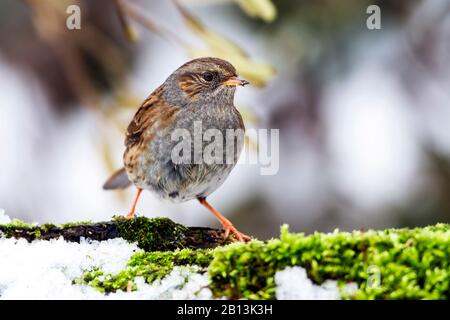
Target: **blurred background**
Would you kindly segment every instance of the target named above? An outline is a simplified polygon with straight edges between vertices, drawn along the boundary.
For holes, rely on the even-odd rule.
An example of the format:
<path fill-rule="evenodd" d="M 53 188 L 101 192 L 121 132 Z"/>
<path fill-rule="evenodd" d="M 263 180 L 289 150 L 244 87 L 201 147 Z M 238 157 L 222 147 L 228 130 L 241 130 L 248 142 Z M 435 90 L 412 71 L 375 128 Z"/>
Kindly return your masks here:
<path fill-rule="evenodd" d="M 219 56 L 232 62 L 242 76 L 252 82 L 252 86 L 237 91 L 235 102 L 249 128 L 280 129 L 280 168 L 276 175 L 262 176 L 258 165 L 240 164 L 209 200 L 243 232 L 262 238 L 278 236 L 280 224 L 289 223 L 291 231 L 304 232 L 414 226 L 450 221 L 450 1 L 274 0 L 186 0 L 170 1 L 116 0 L 2 0 L 0 6 L 0 204 L 9 216 L 27 221 L 60 223 L 81 220 L 108 220 L 112 215 L 127 214 L 136 190 L 105 192 L 101 186 L 113 171 L 121 167 L 125 129 L 141 102 L 176 68 L 191 58 L 201 56 Z M 220 226 L 215 218 L 195 201 L 179 204 L 162 202 L 149 192 L 144 192 L 136 211 L 149 217 L 164 216 L 189 225 Z M 366 8 L 372 4 L 381 7 L 381 30 L 368 30 Z M 81 14 L 81 31 L 66 28 L 67 7 L 78 4 Z"/>

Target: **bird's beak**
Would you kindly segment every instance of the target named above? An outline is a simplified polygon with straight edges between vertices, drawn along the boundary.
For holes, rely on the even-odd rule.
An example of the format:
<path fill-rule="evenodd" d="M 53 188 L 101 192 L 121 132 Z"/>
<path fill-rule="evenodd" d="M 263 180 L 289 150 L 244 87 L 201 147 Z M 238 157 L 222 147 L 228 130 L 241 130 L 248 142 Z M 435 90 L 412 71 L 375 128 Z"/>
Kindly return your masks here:
<path fill-rule="evenodd" d="M 232 77 L 222 83 L 227 86 L 244 86 L 249 84 L 250 82 L 246 80 L 242 79 L 238 79 L 237 77 Z"/>

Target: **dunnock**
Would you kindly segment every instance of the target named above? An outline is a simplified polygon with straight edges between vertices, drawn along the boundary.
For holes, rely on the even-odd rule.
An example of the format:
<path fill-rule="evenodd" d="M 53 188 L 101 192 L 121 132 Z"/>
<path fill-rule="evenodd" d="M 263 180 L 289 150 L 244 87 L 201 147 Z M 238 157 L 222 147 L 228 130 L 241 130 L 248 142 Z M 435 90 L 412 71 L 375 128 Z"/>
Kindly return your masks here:
<path fill-rule="evenodd" d="M 127 188 L 132 182 L 137 188 L 137 194 L 128 217 L 133 219 L 136 204 L 143 189 L 151 190 L 164 199 L 180 202 L 196 199 L 216 216 L 224 228 L 226 238 L 230 232 L 241 242 L 251 239 L 237 230 L 228 219 L 223 216 L 208 203 L 206 198 L 222 184 L 235 165 L 242 150 L 244 125 L 241 115 L 234 106 L 233 102 L 236 85 L 245 86 L 249 81 L 238 79 L 235 68 L 228 62 L 221 59 L 208 57 L 195 59 L 186 63 L 172 73 L 163 84 L 154 91 L 143 103 L 136 113 L 126 132 L 124 159 L 124 168 L 116 172 L 104 185 L 104 189 L 112 189 Z M 203 154 L 208 141 L 201 141 L 201 150 L 195 151 L 195 136 L 198 124 L 201 124 L 201 138 L 208 129 L 213 129 L 219 132 L 222 138 L 215 138 L 218 147 L 228 145 L 222 151 L 215 149 L 223 161 L 208 162 L 204 161 Z M 173 134 L 178 128 L 193 135 L 194 139 L 183 137 L 190 148 L 190 154 L 183 154 L 183 158 L 191 161 L 174 161 L 174 149 L 180 143 L 179 139 L 174 139 Z M 232 149 L 228 148 L 230 142 L 225 139 L 229 130 L 241 133 L 233 136 Z M 193 161 L 196 157 L 202 161 Z"/>

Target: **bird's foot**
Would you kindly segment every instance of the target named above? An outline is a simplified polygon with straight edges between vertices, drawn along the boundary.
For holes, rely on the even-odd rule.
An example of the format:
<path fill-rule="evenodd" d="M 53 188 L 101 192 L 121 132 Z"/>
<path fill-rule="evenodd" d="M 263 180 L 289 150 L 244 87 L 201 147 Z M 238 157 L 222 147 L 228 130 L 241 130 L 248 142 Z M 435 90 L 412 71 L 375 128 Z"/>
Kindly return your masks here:
<path fill-rule="evenodd" d="M 225 223 L 223 224 L 224 230 L 224 238 L 225 240 L 228 239 L 230 233 L 234 235 L 237 240 L 243 242 L 247 242 L 251 240 L 251 237 L 240 232 L 230 223 Z"/>
<path fill-rule="evenodd" d="M 127 220 L 128 219 L 130 220 L 133 219 L 135 216 L 135 214 L 133 210 L 132 212 L 130 212 L 125 216 Z"/>
<path fill-rule="evenodd" d="M 206 198 L 198 198 L 198 201 L 216 216 L 221 223 L 224 229 L 224 239 L 226 240 L 231 232 L 238 241 L 245 242 L 249 241 L 252 239 L 250 237 L 238 231 L 228 219 L 223 216 L 216 210 L 207 202 Z"/>

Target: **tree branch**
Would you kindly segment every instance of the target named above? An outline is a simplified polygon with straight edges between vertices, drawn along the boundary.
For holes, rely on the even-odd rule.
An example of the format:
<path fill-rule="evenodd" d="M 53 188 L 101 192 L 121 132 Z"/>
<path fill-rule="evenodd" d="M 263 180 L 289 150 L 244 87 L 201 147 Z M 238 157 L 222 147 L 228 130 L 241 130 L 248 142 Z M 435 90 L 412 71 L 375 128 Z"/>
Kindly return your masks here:
<path fill-rule="evenodd" d="M 220 229 L 215 229 L 204 227 L 186 227 L 176 223 L 166 218 L 157 218 L 151 219 L 144 217 L 138 217 L 129 220 L 123 217 L 115 217 L 112 221 L 93 223 L 72 223 L 59 226 L 48 224 L 37 226 L 20 223 L 14 223 L 6 225 L 0 225 L 0 233 L 9 238 L 23 238 L 30 242 L 36 239 L 46 240 L 55 239 L 61 237 L 70 242 L 80 242 L 81 238 L 100 241 L 121 237 L 131 242 L 137 242 L 139 247 L 147 251 L 165 251 L 186 248 L 212 248 L 232 242 L 232 239 L 224 240 L 224 231 Z"/>

